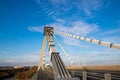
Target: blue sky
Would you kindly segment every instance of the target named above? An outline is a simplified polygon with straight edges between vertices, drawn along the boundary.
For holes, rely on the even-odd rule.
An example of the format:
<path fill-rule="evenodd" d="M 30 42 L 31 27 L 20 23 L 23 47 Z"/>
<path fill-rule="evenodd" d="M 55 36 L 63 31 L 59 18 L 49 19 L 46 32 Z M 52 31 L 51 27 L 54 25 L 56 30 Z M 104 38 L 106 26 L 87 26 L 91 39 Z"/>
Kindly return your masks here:
<path fill-rule="evenodd" d="M 61 31 L 78 35 L 87 37 L 101 40 L 109 42 L 114 43 L 120 44 L 120 1 L 118 0 L 0 0 L 0 66 L 4 66 L 23 65 L 33 65 L 38 64 L 43 38 L 43 27 L 46 26 L 51 26 L 55 28 L 55 30 Z M 101 46 L 94 44 L 78 40 L 73 39 L 59 35 L 55 33 L 56 36 L 59 40 L 64 48 L 71 56 L 76 65 L 80 65 L 79 64 L 81 60 L 82 65 L 103 65 L 120 64 L 120 51 L 116 49 L 111 49 L 107 47 Z M 58 45 L 56 45 L 57 49 L 61 54 L 62 58 L 66 64 L 70 64 L 69 63 L 63 55 L 62 51 L 59 49 Z M 47 57 L 48 59 L 48 55 L 47 53 Z"/>

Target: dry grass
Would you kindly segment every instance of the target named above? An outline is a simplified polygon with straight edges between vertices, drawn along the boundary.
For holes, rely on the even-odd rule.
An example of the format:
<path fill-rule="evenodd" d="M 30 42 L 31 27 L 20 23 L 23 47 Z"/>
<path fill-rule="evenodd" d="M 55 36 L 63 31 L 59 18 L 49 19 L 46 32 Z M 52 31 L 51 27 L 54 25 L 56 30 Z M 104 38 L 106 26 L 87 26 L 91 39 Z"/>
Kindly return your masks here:
<path fill-rule="evenodd" d="M 120 65 L 107 65 L 105 66 L 67 66 L 67 69 L 77 69 L 81 70 L 85 69 L 90 70 L 105 70 L 116 71 L 120 71 Z"/>

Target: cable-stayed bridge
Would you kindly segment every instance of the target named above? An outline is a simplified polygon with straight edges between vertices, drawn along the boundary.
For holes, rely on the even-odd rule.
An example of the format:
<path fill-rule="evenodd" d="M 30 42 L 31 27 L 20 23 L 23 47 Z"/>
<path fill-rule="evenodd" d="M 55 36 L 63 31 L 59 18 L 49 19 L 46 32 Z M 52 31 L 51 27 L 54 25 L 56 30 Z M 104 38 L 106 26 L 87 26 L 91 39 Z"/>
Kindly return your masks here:
<path fill-rule="evenodd" d="M 110 67 L 107 67 L 105 70 L 104 68 L 101 70 L 95 69 L 95 67 L 89 67 L 89 69 L 81 67 L 80 69 L 80 67 L 76 67 L 74 63 L 67 52 L 65 50 L 55 36 L 54 33 L 57 33 L 61 35 L 66 36 L 77 39 L 82 40 L 93 43 L 98 44 L 104 46 L 110 47 L 111 48 L 115 48 L 120 50 L 120 45 L 112 43 L 110 43 L 94 39 L 92 39 L 84 37 L 71 34 L 57 31 L 55 31 L 53 27 L 44 27 L 44 37 L 43 41 L 42 48 L 40 56 L 40 61 L 38 67 L 38 69 L 34 75 L 30 80 L 120 80 L 120 68 L 118 65 L 118 70 L 110 70 L 106 69 Z M 54 42 L 54 40 L 56 40 L 58 44 L 65 54 L 69 61 L 70 61 L 71 65 L 70 67 L 66 67 L 60 55 L 58 54 L 60 54 L 56 49 Z M 45 64 L 44 60 L 46 59 L 44 59 L 46 51 L 46 49 L 47 45 L 49 49 L 48 50 L 50 54 L 50 60 L 52 64 L 52 67 L 46 68 L 44 62 Z M 91 68 L 93 69 L 90 69 Z"/>

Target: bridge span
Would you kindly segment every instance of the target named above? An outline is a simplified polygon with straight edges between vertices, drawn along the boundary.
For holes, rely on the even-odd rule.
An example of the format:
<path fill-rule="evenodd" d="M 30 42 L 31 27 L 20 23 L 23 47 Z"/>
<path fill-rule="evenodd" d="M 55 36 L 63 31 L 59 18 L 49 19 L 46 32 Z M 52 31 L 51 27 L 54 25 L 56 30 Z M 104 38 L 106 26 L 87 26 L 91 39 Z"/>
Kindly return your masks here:
<path fill-rule="evenodd" d="M 55 31 L 53 27 L 44 27 L 44 38 L 41 52 L 40 57 L 40 61 L 38 67 L 38 69 L 34 75 L 30 80 L 120 80 L 120 66 L 112 67 L 114 66 L 75 66 L 74 62 L 73 62 L 68 53 L 67 54 L 65 50 L 60 43 L 56 38 L 54 34 L 56 32 L 58 33 L 59 34 L 73 38 L 80 39 L 78 40 L 83 40 L 89 42 L 97 44 L 104 46 L 107 46 L 111 48 L 115 48 L 120 50 L 120 45 L 112 43 L 110 43 L 94 39 L 87 38 L 71 34 L 62 32 L 56 31 Z M 58 44 L 61 48 L 70 62 L 71 62 L 71 66 L 65 66 L 65 65 L 60 55 L 58 54 L 60 54 L 56 49 L 54 42 L 54 40 L 56 40 Z M 46 67 L 45 66 L 45 59 L 44 59 L 46 51 L 46 45 L 48 46 L 48 50 L 50 54 L 50 60 L 52 64 L 52 66 Z"/>
<path fill-rule="evenodd" d="M 78 77 L 79 79 L 80 80 L 120 80 L 120 65 L 116 65 L 112 66 L 108 65 L 110 66 L 66 66 L 66 68 L 67 68 L 69 72 L 72 77 Z M 54 80 L 54 77 L 52 67 L 46 67 L 44 70 L 40 69 L 42 70 L 38 70 L 40 71 L 36 73 L 31 79 L 32 80 Z"/>

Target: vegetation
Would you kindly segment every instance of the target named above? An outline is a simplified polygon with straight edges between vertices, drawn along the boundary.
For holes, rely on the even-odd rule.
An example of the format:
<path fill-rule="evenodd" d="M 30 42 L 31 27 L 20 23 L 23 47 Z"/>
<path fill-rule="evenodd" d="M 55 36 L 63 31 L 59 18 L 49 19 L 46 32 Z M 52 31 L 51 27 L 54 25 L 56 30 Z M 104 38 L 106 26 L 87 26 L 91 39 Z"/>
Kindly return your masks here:
<path fill-rule="evenodd" d="M 0 72 L 0 79 L 1 79 L 13 76 L 13 73 L 7 72 Z"/>
<path fill-rule="evenodd" d="M 35 67 L 32 67 L 28 70 L 27 71 L 19 72 L 15 75 L 15 80 L 28 80 L 35 74 L 37 70 L 37 66 L 33 66 Z"/>
<path fill-rule="evenodd" d="M 37 66 L 32 66 L 34 67 L 24 68 L 26 67 L 22 68 L 18 68 L 16 69 L 14 68 L 10 69 L 0 70 L 0 80 L 4 79 L 5 78 L 13 77 L 14 75 L 14 80 L 28 80 L 35 74 L 37 70 Z M 51 67 L 47 67 L 49 68 L 45 68 L 45 72 L 48 73 L 52 74 L 48 76 L 51 78 L 53 78 L 52 69 Z"/>
<path fill-rule="evenodd" d="M 20 68 L 15 69 L 17 68 L 9 68 L 9 67 L 6 69 L 0 69 L 0 79 L 2 79 L 12 77 L 16 75 L 14 74 L 17 74 L 19 72 L 25 71 L 29 69 L 28 67 Z"/>

